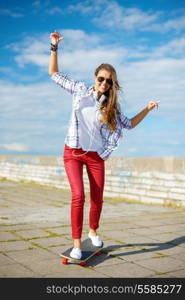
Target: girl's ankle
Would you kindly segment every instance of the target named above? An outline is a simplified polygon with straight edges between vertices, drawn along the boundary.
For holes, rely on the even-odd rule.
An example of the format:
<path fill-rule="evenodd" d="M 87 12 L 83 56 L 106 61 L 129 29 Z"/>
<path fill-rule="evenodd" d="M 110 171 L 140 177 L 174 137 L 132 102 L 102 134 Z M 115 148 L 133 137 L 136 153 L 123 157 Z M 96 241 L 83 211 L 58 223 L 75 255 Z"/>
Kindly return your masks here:
<path fill-rule="evenodd" d="M 97 235 L 96 230 L 90 229 L 89 231 L 91 235 L 96 236 Z"/>
<path fill-rule="evenodd" d="M 74 248 L 78 248 L 81 249 L 81 240 L 79 239 L 74 239 Z"/>

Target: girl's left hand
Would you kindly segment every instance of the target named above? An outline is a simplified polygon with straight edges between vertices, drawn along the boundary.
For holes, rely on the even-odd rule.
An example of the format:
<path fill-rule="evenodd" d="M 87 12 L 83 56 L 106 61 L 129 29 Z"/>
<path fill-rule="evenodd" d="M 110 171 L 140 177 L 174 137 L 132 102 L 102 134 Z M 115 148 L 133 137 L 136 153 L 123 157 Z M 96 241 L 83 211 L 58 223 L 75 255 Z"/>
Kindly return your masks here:
<path fill-rule="evenodd" d="M 149 100 L 148 105 L 147 107 L 149 111 L 153 110 L 154 108 L 158 108 L 159 104 L 160 101 L 150 101 Z"/>
<path fill-rule="evenodd" d="M 63 38 L 60 34 L 59 32 L 55 32 L 50 34 L 51 43 L 54 45 L 58 45 L 58 44 Z"/>

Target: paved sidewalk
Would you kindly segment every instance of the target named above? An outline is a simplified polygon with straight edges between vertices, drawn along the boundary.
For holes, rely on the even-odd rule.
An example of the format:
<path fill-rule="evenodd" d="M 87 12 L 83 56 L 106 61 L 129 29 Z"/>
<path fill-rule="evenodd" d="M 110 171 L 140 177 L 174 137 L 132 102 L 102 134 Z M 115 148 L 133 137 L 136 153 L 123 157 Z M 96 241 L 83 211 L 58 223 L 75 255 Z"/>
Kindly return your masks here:
<path fill-rule="evenodd" d="M 7 181 L 0 181 L 0 271 L 0 278 L 4 277 L 67 278 L 116 278 L 140 278 L 185 278 L 185 210 L 178 208 L 172 208 L 150 205 L 127 203 L 117 200 L 105 199 L 99 232 L 104 241 L 105 247 L 103 254 L 90 260 L 86 267 L 75 265 L 63 265 L 58 254 L 72 245 L 69 219 L 70 211 L 70 192 L 54 188 L 46 187 L 30 183 L 19 183 Z M 87 238 L 88 226 L 89 196 L 87 194 L 85 208 L 85 221 L 83 233 L 83 237 Z"/>

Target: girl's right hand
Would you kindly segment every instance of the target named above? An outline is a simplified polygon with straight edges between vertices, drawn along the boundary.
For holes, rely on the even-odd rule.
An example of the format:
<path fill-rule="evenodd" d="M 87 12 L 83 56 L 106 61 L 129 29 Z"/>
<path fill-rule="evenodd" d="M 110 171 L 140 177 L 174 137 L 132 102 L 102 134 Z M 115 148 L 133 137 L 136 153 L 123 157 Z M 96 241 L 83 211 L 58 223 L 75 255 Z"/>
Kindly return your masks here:
<path fill-rule="evenodd" d="M 63 38 L 60 34 L 59 32 L 55 32 L 50 34 L 51 43 L 54 45 L 58 45 L 58 44 Z"/>

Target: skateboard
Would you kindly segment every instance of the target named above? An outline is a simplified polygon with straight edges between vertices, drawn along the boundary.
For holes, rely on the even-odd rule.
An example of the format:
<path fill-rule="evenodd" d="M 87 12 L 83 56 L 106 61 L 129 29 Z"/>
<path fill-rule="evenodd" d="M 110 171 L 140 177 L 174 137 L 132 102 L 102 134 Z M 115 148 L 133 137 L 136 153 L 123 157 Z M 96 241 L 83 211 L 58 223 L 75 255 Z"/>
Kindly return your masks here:
<path fill-rule="evenodd" d="M 92 243 L 91 239 L 88 238 L 82 242 L 82 255 L 81 259 L 75 259 L 70 257 L 70 253 L 73 248 L 74 247 L 72 247 L 68 249 L 59 255 L 62 257 L 62 261 L 60 261 L 64 264 L 78 264 L 82 266 L 84 266 L 86 265 L 88 260 L 94 256 L 97 255 L 97 256 L 102 254 L 101 250 L 103 247 L 103 243 L 101 247 L 96 247 L 92 245 Z"/>

